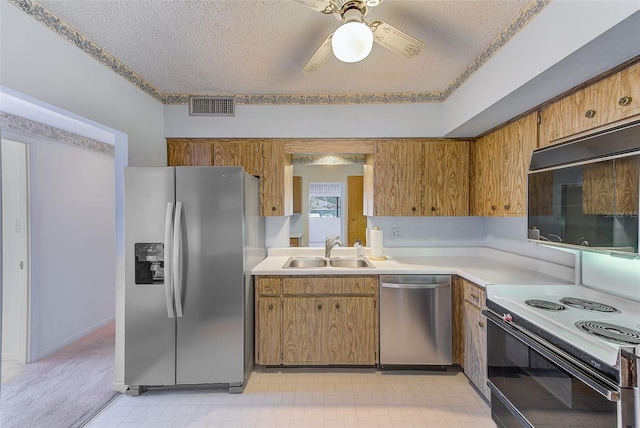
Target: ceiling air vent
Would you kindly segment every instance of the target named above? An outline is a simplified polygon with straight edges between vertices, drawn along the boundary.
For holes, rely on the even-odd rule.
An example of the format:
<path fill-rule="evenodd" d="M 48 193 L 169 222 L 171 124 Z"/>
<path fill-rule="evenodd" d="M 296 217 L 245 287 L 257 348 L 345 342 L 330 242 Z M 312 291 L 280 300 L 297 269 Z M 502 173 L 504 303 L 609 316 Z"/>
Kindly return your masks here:
<path fill-rule="evenodd" d="M 235 116 L 235 97 L 229 96 L 221 97 L 223 96 L 214 96 L 210 97 L 189 97 L 189 116 Z"/>

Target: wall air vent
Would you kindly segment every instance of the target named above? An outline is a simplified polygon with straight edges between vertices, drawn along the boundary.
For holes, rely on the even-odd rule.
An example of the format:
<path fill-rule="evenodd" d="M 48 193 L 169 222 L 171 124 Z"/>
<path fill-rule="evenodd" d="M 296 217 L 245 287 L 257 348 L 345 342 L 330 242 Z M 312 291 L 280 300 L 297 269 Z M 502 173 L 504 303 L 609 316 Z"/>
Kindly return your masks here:
<path fill-rule="evenodd" d="M 189 116 L 235 116 L 235 97 L 231 96 L 198 96 L 198 97 L 189 97 Z"/>

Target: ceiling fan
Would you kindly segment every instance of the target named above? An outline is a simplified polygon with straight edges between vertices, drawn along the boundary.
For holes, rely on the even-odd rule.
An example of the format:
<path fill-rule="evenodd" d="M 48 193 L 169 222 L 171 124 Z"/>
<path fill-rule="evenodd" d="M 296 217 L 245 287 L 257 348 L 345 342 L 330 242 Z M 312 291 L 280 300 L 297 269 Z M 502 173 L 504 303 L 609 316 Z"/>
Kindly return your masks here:
<path fill-rule="evenodd" d="M 356 62 L 362 60 L 370 53 L 374 41 L 390 50 L 410 58 L 420 53 L 425 45 L 419 40 L 399 30 L 383 21 L 377 20 L 367 24 L 364 20 L 370 9 L 380 4 L 384 0 L 295 0 L 299 3 L 319 12 L 329 15 L 333 15 L 343 23 L 334 33 L 330 34 L 303 69 L 303 73 L 310 73 L 317 70 L 332 52 L 340 60 L 344 62 Z"/>

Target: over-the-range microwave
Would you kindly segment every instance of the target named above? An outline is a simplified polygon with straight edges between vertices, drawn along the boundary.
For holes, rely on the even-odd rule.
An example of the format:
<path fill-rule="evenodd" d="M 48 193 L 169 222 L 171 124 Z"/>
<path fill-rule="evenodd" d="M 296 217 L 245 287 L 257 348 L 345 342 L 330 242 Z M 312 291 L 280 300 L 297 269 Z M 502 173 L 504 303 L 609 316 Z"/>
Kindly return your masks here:
<path fill-rule="evenodd" d="M 630 257 L 640 257 L 638 249 L 640 198 L 640 120 L 628 124 L 556 145 L 535 150 L 532 156 L 528 178 L 528 239 L 551 245 L 610 253 Z"/>

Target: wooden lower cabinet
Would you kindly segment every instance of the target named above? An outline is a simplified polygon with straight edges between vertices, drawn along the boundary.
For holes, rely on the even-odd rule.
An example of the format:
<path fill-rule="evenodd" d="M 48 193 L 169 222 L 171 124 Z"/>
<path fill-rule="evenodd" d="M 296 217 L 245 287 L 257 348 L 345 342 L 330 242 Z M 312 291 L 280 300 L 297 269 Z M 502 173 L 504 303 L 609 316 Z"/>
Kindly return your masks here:
<path fill-rule="evenodd" d="M 256 282 L 256 363 L 263 365 L 372 365 L 377 364 L 378 335 L 376 310 L 377 304 L 377 277 L 350 277 L 286 277 L 286 284 L 281 287 L 274 287 L 274 281 L 278 281 L 279 277 L 257 277 Z M 276 296 L 261 294 L 267 285 L 271 289 L 282 289 L 282 294 Z M 327 294 L 318 294 L 319 284 L 324 282 Z M 310 289 L 309 284 L 316 286 Z"/>
<path fill-rule="evenodd" d="M 487 322 L 481 311 L 484 307 L 486 295 L 484 289 L 462 278 L 464 290 L 464 314 L 463 318 L 464 344 L 464 353 L 463 366 L 465 374 L 484 396 L 488 400 L 490 400 L 490 391 L 487 385 Z"/>

